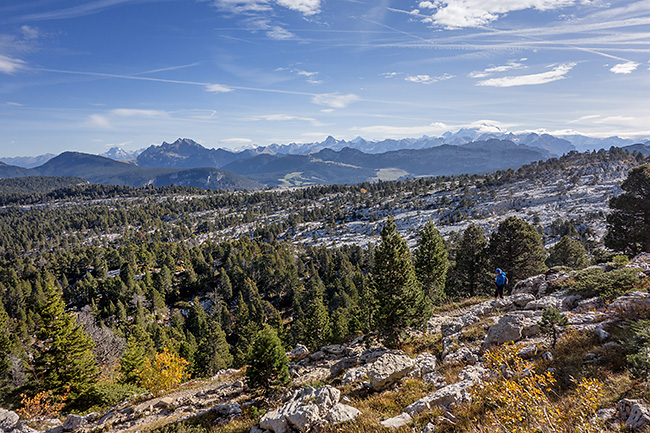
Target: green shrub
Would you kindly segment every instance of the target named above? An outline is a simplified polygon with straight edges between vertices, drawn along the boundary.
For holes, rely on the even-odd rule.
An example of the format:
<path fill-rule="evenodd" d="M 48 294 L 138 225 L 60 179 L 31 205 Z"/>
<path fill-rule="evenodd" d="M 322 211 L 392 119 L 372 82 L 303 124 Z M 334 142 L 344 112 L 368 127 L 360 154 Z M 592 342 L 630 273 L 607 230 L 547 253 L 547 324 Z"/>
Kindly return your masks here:
<path fill-rule="evenodd" d="M 572 291 L 586 297 L 590 297 L 599 296 L 604 299 L 610 300 L 634 290 L 641 280 L 638 276 L 638 270 L 630 269 L 619 269 L 606 272 L 600 268 L 590 268 L 575 274 L 572 281 L 569 286 Z"/>
<path fill-rule="evenodd" d="M 98 382 L 90 392 L 89 398 L 91 403 L 93 406 L 92 411 L 100 410 L 112 407 L 130 397 L 146 392 L 145 389 L 134 385 L 112 382 Z"/>
<path fill-rule="evenodd" d="M 629 349 L 632 353 L 626 357 L 630 364 L 632 376 L 636 378 L 645 381 L 650 380 L 650 320 L 640 320 L 630 324 L 630 328 L 632 335 L 628 343 Z"/>

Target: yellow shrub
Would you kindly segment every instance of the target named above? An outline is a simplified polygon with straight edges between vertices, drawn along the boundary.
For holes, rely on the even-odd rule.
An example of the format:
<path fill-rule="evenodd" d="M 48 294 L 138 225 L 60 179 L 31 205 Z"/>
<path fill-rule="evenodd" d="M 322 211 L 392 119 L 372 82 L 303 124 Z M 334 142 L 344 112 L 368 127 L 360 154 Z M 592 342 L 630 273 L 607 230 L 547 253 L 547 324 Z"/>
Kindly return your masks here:
<path fill-rule="evenodd" d="M 578 383 L 574 392 L 562 399 L 554 398 L 553 387 L 556 381 L 551 372 L 535 373 L 533 363 L 521 359 L 517 354 L 517 348 L 512 345 L 506 345 L 491 351 L 486 356 L 486 364 L 493 372 L 494 378 L 472 388 L 473 401 L 484 408 L 486 416 L 480 429 L 483 432 L 502 432 L 523 433 L 532 431 L 546 433 L 599 432 L 598 426 L 589 424 L 589 420 L 596 410 L 603 395 L 602 384 L 596 379 L 583 379 Z"/>
<path fill-rule="evenodd" d="M 171 389 L 183 382 L 187 375 L 187 367 L 189 363 L 184 359 L 164 348 L 163 352 L 157 354 L 153 361 L 147 360 L 143 369 L 140 373 L 141 382 L 144 387 L 154 394 L 162 391 Z"/>
<path fill-rule="evenodd" d="M 53 418 L 57 418 L 65 405 L 68 397 L 67 391 L 63 396 L 55 396 L 51 390 L 50 390 L 40 392 L 33 397 L 29 397 L 25 394 L 21 394 L 21 403 L 23 407 L 17 410 L 18 415 L 23 419 L 36 421 Z"/>

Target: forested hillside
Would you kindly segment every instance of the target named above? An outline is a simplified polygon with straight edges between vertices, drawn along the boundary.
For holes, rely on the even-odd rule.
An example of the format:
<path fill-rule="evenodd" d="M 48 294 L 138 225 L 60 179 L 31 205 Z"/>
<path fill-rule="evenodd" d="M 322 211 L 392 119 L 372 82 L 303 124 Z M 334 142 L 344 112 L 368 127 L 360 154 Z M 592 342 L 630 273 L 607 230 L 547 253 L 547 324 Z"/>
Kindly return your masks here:
<path fill-rule="evenodd" d="M 258 335 L 269 327 L 287 349 L 303 343 L 311 352 L 329 344 L 348 342 L 360 335 L 378 332 L 388 345 L 399 346 L 405 328 L 422 326 L 434 307 L 476 296 L 491 296 L 493 268 L 503 267 L 513 284 L 558 265 L 579 268 L 612 260 L 617 252 L 604 248 L 602 235 L 589 227 L 607 224 L 604 213 L 593 212 L 579 217 L 553 220 L 518 209 L 517 202 L 500 212 L 481 210 L 480 203 L 493 201 L 511 185 L 560 177 L 566 180 L 565 194 L 588 185 L 595 186 L 609 173 L 626 174 L 630 169 L 647 161 L 643 154 L 612 150 L 570 155 L 488 175 L 412 179 L 399 182 L 378 182 L 347 186 L 322 186 L 296 189 L 225 193 L 184 187 L 138 188 L 77 184 L 37 194 L 22 194 L 16 188 L 3 195 L 0 213 L 0 407 L 17 409 L 38 397 L 67 411 L 85 412 L 109 408 L 131 395 L 166 388 L 156 380 L 156 361 L 179 367 L 178 378 L 209 378 L 222 369 L 247 365 Z M 375 223 L 362 241 L 330 242 L 340 227 Z M 404 215 L 416 216 L 419 222 L 405 228 Z M 326 243 L 318 235 L 330 236 Z"/>

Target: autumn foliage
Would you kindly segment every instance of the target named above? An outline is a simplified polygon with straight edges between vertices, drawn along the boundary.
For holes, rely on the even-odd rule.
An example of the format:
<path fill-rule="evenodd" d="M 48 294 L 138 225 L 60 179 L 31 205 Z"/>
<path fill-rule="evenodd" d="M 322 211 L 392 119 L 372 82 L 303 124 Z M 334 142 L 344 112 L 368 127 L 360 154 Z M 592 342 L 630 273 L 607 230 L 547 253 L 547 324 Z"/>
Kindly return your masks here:
<path fill-rule="evenodd" d="M 143 370 L 139 372 L 142 385 L 151 392 L 155 394 L 164 390 L 168 390 L 180 385 L 187 376 L 187 371 L 188 361 L 164 348 L 162 352 L 158 353 L 153 360 L 147 359 Z"/>
<path fill-rule="evenodd" d="M 473 401 L 484 408 L 485 418 L 481 423 L 481 431 L 486 433 L 499 432 L 524 433 L 533 431 L 542 433 L 551 432 L 563 433 L 584 432 L 596 432 L 600 431 L 597 425 L 589 422 L 596 410 L 603 395 L 602 384 L 596 379 L 583 379 L 576 382 L 576 386 L 571 395 L 561 399 L 554 391 L 555 379 L 551 372 L 536 373 L 534 363 L 521 359 L 517 354 L 518 348 L 513 345 L 506 345 L 488 352 L 486 356 L 486 365 L 494 374 L 492 379 L 473 387 L 472 392 Z"/>

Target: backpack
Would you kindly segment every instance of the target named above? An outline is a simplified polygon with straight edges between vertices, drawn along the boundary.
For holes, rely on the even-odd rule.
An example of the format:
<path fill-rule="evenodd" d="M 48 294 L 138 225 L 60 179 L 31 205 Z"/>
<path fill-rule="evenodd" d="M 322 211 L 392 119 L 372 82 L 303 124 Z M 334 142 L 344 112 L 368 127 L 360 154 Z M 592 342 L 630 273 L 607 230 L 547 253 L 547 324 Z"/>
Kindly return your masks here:
<path fill-rule="evenodd" d="M 497 276 L 495 281 L 497 285 L 505 285 L 506 283 L 506 274 L 503 272 Z"/>

